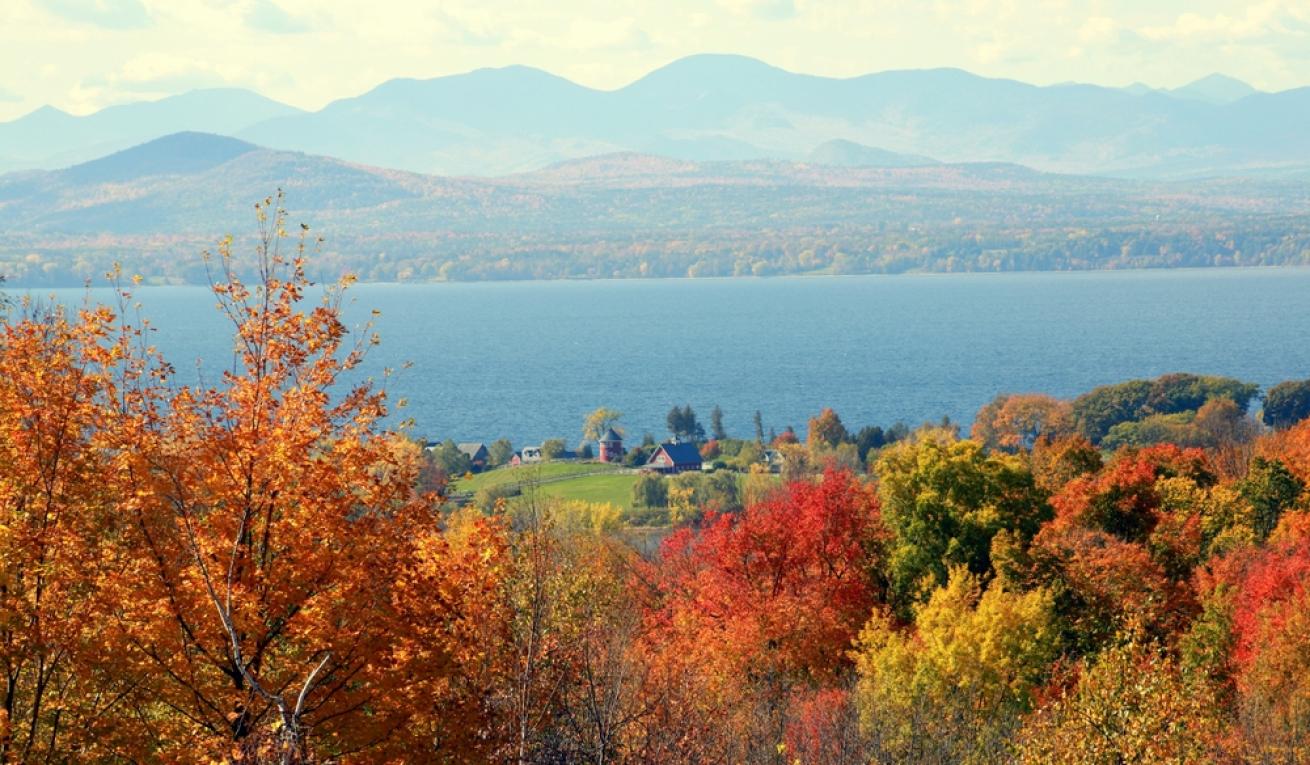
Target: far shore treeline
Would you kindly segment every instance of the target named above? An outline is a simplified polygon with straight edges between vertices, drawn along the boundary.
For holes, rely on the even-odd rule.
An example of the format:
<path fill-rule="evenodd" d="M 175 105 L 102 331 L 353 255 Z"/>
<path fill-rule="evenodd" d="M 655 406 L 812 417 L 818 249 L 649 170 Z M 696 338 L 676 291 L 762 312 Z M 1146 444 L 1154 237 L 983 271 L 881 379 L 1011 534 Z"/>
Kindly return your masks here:
<path fill-rule="evenodd" d="M 1071 400 L 1002 391 L 965 430 L 952 422 L 850 429 L 832 409 L 819 410 L 802 431 L 728 433 L 719 412 L 673 406 L 666 435 L 622 434 L 622 413 L 603 407 L 578 426 L 586 443 L 605 442 L 605 459 L 554 443 L 541 458 L 502 442 L 482 450 L 426 443 L 382 425 L 392 401 L 358 376 L 377 337 L 347 331 L 339 313 L 348 279 L 309 299 L 306 251 L 287 230 L 280 197 L 260 204 L 256 256 L 244 264 L 226 242 L 211 262 L 214 297 L 231 324 L 235 358 L 227 373 L 186 386 L 134 317 L 131 281 L 116 273 L 118 305 L 72 308 L 7 305 L 0 345 L 0 763 L 513 763 L 843 765 L 895 763 L 1292 764 L 1310 760 L 1310 381 L 1293 379 L 1265 390 L 1233 378 L 1179 373 L 1103 386 Z M 663 445 L 675 460 L 642 469 Z"/>

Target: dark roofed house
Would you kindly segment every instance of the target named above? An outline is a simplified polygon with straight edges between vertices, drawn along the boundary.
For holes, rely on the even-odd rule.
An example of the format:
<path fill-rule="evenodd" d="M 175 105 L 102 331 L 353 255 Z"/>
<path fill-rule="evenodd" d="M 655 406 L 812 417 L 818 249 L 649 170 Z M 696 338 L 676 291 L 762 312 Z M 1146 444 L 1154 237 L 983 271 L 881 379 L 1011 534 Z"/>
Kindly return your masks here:
<path fill-rule="evenodd" d="M 485 444 L 478 442 L 463 442 L 456 445 L 458 450 L 469 458 L 471 464 L 475 472 L 479 472 L 483 470 L 487 467 L 489 460 L 489 452 Z"/>
<path fill-rule="evenodd" d="M 643 469 L 653 470 L 662 473 L 678 473 L 702 470 L 702 462 L 699 450 L 695 444 L 679 442 L 661 444 L 643 466 Z"/>

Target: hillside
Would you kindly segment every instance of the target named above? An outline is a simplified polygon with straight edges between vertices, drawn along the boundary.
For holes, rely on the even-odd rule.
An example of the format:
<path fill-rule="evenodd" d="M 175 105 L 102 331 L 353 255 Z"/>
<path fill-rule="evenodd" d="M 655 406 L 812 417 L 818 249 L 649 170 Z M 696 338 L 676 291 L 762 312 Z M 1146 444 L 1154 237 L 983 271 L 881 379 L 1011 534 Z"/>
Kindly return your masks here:
<path fill-rule="evenodd" d="M 314 155 L 279 151 L 216 135 L 183 132 L 63 170 L 18 172 L 0 176 L 0 270 L 13 285 L 78 284 L 98 278 L 116 262 L 157 282 L 203 282 L 207 278 L 198 253 L 226 234 L 252 231 L 252 201 L 284 188 L 293 219 L 306 221 L 329 238 L 312 262 L 319 279 L 350 271 L 374 281 L 629 277 L 1024 270 L 1297 263 L 1310 261 L 1310 198 L 1301 182 L 1281 179 L 1167 183 L 1050 174 L 1007 163 L 967 163 L 882 167 L 765 160 L 696 162 L 628 152 L 567 161 L 533 172 L 490 179 L 452 178 L 381 169 Z"/>

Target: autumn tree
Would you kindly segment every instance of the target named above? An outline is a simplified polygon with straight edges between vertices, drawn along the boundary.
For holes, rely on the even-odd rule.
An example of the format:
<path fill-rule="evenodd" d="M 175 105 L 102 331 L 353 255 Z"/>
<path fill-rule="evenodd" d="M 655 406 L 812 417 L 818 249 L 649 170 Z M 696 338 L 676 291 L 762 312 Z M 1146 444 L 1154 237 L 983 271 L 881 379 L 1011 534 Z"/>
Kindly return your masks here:
<path fill-rule="evenodd" d="M 809 419 L 806 446 L 812 450 L 832 449 L 845 441 L 849 441 L 849 435 L 840 418 L 832 408 L 824 408 L 818 416 Z"/>
<path fill-rule="evenodd" d="M 622 417 L 622 413 L 616 409 L 600 407 L 585 416 L 582 432 L 584 440 L 591 441 L 599 441 L 612 427 L 622 436 L 622 429 L 617 427 L 617 421 Z"/>
<path fill-rule="evenodd" d="M 1040 589 L 1025 593 L 1011 592 L 998 582 L 983 590 L 981 580 L 961 567 L 952 569 L 948 583 L 915 609 L 913 628 L 901 629 L 887 614 L 875 613 L 860 635 L 855 654 L 859 675 L 856 697 L 861 722 L 875 762 L 1008 763 L 1008 743 L 1023 714 L 1032 708 L 1037 691 L 1059 650 L 1059 634 L 1051 593 Z"/>
<path fill-rule="evenodd" d="M 946 433 L 934 433 L 892 446 L 882 452 L 875 464 L 884 521 L 892 536 L 887 565 L 894 599 L 903 614 L 908 614 L 910 604 L 946 583 L 948 570 L 959 565 L 978 575 L 987 575 L 991 571 L 990 550 L 992 538 L 1001 530 L 1013 530 L 1024 540 L 1032 538 L 1051 510 L 1023 462 L 1016 456 L 986 453 L 976 441 L 954 441 Z"/>
<path fill-rule="evenodd" d="M 131 740 L 115 723 L 126 711 L 132 681 L 103 659 L 117 648 L 104 634 L 106 615 L 96 597 L 95 582 L 106 554 L 120 530 L 114 448 L 121 426 L 118 409 L 147 368 L 133 353 L 142 331 L 122 326 L 109 308 L 86 308 L 73 315 L 62 309 L 42 310 L 25 304 L 19 317 L 0 328 L 0 641 L 0 673 L 3 677 L 0 713 L 0 762 L 64 761 L 73 751 L 90 758 L 110 758 Z"/>
<path fill-rule="evenodd" d="M 792 691 L 833 682 L 850 666 L 845 652 L 873 607 L 882 601 L 884 586 L 878 575 L 882 534 L 875 493 L 848 473 L 829 471 L 818 481 L 797 481 L 737 514 L 708 517 L 701 530 L 682 529 L 666 540 L 658 566 L 659 607 L 651 613 L 653 647 L 666 670 L 695 679 L 699 699 L 713 707 L 716 718 L 732 732 L 737 747 L 759 747 L 775 756 L 785 734 L 787 701 Z M 738 748 L 736 762 L 747 756 Z"/>
<path fill-rule="evenodd" d="M 107 637 L 122 648 L 115 661 L 132 680 L 137 714 L 130 726 L 142 749 L 167 760 L 228 756 L 293 762 L 396 747 L 419 753 L 426 745 L 409 737 L 414 711 L 395 690 L 422 682 L 435 691 L 454 667 L 444 632 L 448 619 L 410 619 L 396 593 L 397 574 L 421 565 L 414 539 L 426 538 L 436 522 L 435 507 L 413 490 L 420 455 L 412 443 L 377 429 L 386 401 L 370 384 L 348 382 L 374 337 L 366 332 L 353 338 L 340 318 L 341 284 L 309 302 L 303 243 L 288 254 L 283 248 L 285 215 L 271 199 L 259 207 L 261 225 L 253 286 L 241 281 L 228 242 L 220 250 L 220 276 L 213 288 L 220 307 L 234 327 L 235 364 L 211 385 L 173 385 L 150 392 L 137 407 L 141 426 L 123 435 L 117 447 L 124 487 L 119 506 L 123 543 L 107 557 L 100 587 Z M 426 650 L 395 653 L 398 646 L 419 644 Z M 414 634 L 426 625 L 436 632 Z"/>
<path fill-rule="evenodd" d="M 1132 642 L 1105 649 L 1095 660 L 1085 663 L 1073 686 L 1060 697 L 1030 717 L 1019 740 L 1019 762 L 1031 765 L 1053 765 L 1075 762 L 1091 765 L 1118 765 L 1125 763 L 1168 765 L 1216 761 L 1224 722 L 1211 689 L 1188 684 L 1173 658 L 1155 645 Z"/>
<path fill-rule="evenodd" d="M 990 449 L 1002 449 L 1010 451 L 1031 450 L 1039 439 L 1053 440 L 1072 433 L 1073 425 L 1072 407 L 1068 402 L 1039 394 L 1001 395 L 978 411 L 970 436 Z"/>

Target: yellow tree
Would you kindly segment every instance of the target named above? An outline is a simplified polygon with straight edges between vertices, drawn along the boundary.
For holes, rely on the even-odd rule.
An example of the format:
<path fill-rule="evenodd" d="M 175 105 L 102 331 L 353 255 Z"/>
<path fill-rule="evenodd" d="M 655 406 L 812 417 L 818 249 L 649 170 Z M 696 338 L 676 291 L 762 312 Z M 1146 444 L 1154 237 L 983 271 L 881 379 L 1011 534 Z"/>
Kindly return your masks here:
<path fill-rule="evenodd" d="M 1065 695 L 1030 716 L 1019 738 L 1019 762 L 1029 765 L 1064 765 L 1068 764 L 1109 765 L 1136 763 L 1143 765 L 1179 765 L 1216 761 L 1224 725 L 1211 688 L 1187 681 L 1169 656 L 1153 646 L 1133 642 L 1108 648 L 1083 670 L 1075 685 Z"/>
<path fill-rule="evenodd" d="M 1058 652 L 1059 640 L 1052 595 L 1044 590 L 1022 593 L 1006 591 L 997 579 L 984 593 L 977 577 L 960 567 L 952 569 L 948 583 L 917 608 L 913 630 L 898 629 L 887 616 L 877 612 L 862 631 L 854 654 L 859 675 L 856 696 L 862 726 L 876 754 L 897 761 L 975 763 L 1007 761 L 1007 743 L 1022 714 L 1031 707 L 1035 691 Z"/>

